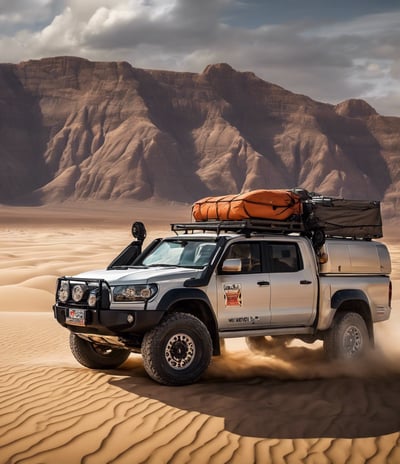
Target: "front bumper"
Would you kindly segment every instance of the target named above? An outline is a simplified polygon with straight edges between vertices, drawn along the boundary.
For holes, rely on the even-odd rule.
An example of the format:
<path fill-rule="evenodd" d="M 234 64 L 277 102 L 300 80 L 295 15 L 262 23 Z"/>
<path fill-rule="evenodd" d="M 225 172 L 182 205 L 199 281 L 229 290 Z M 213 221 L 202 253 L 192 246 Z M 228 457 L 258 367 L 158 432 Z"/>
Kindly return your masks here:
<path fill-rule="evenodd" d="M 121 310 L 99 309 L 83 309 L 84 313 L 84 320 L 83 325 L 77 325 L 68 323 L 66 319 L 68 315 L 69 307 L 65 305 L 55 304 L 53 307 L 54 317 L 61 325 L 76 333 L 124 336 L 128 335 L 142 336 L 148 331 L 157 325 L 165 314 L 165 311 L 157 310 Z M 77 309 L 75 307 L 70 309 Z"/>

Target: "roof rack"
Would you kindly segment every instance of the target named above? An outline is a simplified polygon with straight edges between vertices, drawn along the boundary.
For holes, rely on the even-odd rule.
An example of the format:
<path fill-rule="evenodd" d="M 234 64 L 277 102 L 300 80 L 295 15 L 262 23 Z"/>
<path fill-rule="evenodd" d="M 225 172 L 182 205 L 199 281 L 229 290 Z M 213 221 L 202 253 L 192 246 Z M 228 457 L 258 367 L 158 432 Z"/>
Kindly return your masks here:
<path fill-rule="evenodd" d="M 277 233 L 286 234 L 296 232 L 301 233 L 306 231 L 303 223 L 291 221 L 286 222 L 282 221 L 276 221 L 261 219 L 242 219 L 244 220 L 230 221 L 211 221 L 183 223 L 177 223 L 171 224 L 171 230 L 176 233 L 183 232 L 185 233 L 197 231 L 205 232 L 210 231 L 215 232 L 218 234 L 222 232 L 232 232 L 244 234 L 249 234 L 255 232 Z"/>

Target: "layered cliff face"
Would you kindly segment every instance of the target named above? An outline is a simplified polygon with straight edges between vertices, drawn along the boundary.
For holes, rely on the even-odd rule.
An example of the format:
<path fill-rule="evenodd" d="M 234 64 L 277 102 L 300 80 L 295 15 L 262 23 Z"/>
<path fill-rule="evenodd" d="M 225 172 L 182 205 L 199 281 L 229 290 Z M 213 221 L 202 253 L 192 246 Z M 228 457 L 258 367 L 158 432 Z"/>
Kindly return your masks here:
<path fill-rule="evenodd" d="M 210 65 L 200 74 L 137 69 L 124 62 L 94 62 L 72 57 L 60 57 L 0 66 L 0 129 L 1 139 L 0 202 L 46 202 L 70 199 L 91 199 L 158 198 L 189 202 L 204 196 L 238 192 L 258 188 L 286 188 L 301 187 L 327 195 L 384 200 L 394 210 L 400 197 L 400 118 L 379 116 L 364 100 L 349 100 L 336 106 L 320 103 L 259 79 L 252 73 L 237 72 L 226 64 Z"/>

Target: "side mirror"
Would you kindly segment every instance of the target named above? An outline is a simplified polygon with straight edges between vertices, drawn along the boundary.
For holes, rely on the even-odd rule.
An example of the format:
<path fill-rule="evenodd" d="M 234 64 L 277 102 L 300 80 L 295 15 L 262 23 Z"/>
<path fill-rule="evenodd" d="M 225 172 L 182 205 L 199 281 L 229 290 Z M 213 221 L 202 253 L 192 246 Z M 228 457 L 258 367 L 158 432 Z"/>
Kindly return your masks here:
<path fill-rule="evenodd" d="M 230 258 L 232 259 L 227 259 L 223 262 L 222 269 L 223 272 L 241 272 L 242 268 L 242 264 L 241 259 L 237 258 Z"/>

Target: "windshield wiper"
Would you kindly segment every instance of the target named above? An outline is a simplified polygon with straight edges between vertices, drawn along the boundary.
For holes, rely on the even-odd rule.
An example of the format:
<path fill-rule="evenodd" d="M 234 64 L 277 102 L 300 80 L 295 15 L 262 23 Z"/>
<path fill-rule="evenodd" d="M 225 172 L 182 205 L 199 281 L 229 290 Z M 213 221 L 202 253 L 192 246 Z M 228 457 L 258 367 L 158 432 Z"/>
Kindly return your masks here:
<path fill-rule="evenodd" d="M 178 265 L 174 264 L 163 264 L 159 263 L 161 264 L 155 264 L 143 265 L 146 267 L 179 267 Z"/>
<path fill-rule="evenodd" d="M 112 270 L 117 269 L 115 270 L 124 269 L 132 269 L 132 268 L 136 269 L 140 269 L 146 267 L 142 265 L 120 265 L 118 266 L 113 266 L 110 268 L 108 269 Z"/>

